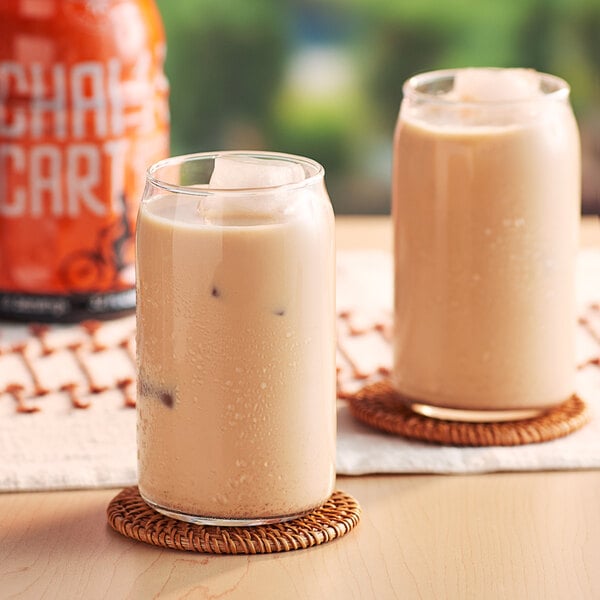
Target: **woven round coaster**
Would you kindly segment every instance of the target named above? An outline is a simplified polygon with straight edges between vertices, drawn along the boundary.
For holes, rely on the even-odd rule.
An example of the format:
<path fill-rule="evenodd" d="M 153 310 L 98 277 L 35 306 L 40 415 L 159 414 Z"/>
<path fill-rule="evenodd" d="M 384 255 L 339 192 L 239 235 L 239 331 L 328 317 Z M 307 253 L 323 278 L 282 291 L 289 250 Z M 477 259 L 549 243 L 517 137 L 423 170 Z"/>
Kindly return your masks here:
<path fill-rule="evenodd" d="M 358 524 L 361 512 L 359 504 L 352 496 L 336 490 L 323 506 L 302 517 L 283 523 L 262 526 L 242 527 L 223 527 L 196 525 L 166 517 L 150 508 L 139 495 L 138 487 L 127 487 L 113 498 L 107 509 L 108 522 L 113 529 L 127 537 L 149 544 L 172 549 L 219 554 L 258 554 L 280 552 L 303 549 L 329 542 L 346 534 Z"/>
<path fill-rule="evenodd" d="M 387 432 L 422 441 L 448 445 L 467 446 L 509 446 L 543 442 L 563 437 L 579 429 L 589 421 L 590 417 L 587 406 L 579 397 L 575 395 L 560 405 L 536 417 L 520 420 L 490 423 L 450 421 L 428 417 L 414 412 L 401 401 L 388 382 L 379 382 L 365 387 L 348 400 L 350 410 L 355 418 L 373 427 Z"/>

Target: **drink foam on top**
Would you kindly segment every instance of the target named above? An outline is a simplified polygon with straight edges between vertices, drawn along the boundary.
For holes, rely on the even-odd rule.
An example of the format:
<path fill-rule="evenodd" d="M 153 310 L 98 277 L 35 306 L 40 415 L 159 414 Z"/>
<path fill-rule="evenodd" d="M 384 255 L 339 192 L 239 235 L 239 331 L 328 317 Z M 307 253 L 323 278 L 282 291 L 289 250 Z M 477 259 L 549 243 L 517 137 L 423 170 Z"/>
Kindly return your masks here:
<path fill-rule="evenodd" d="M 545 95 L 542 86 L 542 74 L 532 69 L 516 68 L 505 69 L 493 68 L 465 68 L 454 71 L 452 90 L 440 95 L 432 94 L 433 103 L 417 103 L 405 105 L 402 113 L 405 120 L 413 120 L 437 128 L 476 128 L 479 133 L 485 128 L 509 127 L 532 123 L 540 115 L 548 111 L 548 106 L 541 106 L 538 101 Z M 438 98 L 448 102 L 441 103 L 434 101 Z"/>
<path fill-rule="evenodd" d="M 305 179 L 304 169 L 299 164 L 283 160 L 254 158 L 250 156 L 237 156 L 219 156 L 215 158 L 213 172 L 210 179 L 209 187 L 220 189 L 266 188 L 301 182 Z"/>
<path fill-rule="evenodd" d="M 541 95 L 540 86 L 540 74 L 534 70 L 518 68 L 506 69 L 476 68 L 469 68 L 458 71 L 455 76 L 453 90 L 447 95 L 458 101 L 473 102 L 513 101 L 533 99 Z"/>

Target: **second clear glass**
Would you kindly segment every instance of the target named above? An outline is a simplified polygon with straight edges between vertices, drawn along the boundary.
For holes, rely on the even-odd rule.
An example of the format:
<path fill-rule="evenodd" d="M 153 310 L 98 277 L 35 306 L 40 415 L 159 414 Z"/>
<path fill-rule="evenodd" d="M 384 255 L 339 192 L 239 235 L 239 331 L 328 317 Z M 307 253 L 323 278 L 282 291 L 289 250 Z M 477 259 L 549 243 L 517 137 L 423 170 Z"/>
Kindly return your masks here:
<path fill-rule="evenodd" d="M 578 130 L 569 102 L 569 86 L 559 78 L 530 71 L 489 69 L 440 71 L 418 75 L 407 82 L 395 136 L 393 190 L 393 210 L 395 234 L 395 319 L 393 384 L 408 404 L 423 414 L 462 420 L 492 421 L 531 416 L 568 399 L 575 389 L 575 264 L 580 204 L 580 155 Z M 469 82 L 487 100 L 463 89 Z M 462 76 L 463 91 L 457 90 L 457 77 Z"/>

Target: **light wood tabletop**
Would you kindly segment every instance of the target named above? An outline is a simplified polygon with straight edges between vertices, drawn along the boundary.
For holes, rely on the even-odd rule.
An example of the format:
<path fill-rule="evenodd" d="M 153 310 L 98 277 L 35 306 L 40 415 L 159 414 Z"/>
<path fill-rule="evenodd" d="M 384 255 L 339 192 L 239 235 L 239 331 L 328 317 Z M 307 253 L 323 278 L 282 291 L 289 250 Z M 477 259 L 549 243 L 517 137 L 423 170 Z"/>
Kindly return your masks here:
<path fill-rule="evenodd" d="M 106 524 L 105 507 L 118 490 L 94 490 L 0 494 L 0 598 L 41 599 L 192 599 L 196 598 L 295 599 L 519 599 L 600 599 L 600 470 L 578 471 L 507 473 L 461 476 L 403 475 L 338 477 L 338 487 L 354 495 L 364 508 L 360 525 L 346 537 L 308 550 L 261 556 L 216 556 L 165 550 L 132 541 L 112 531 Z M 338 248 L 391 248 L 389 217 L 339 217 L 338 222 Z M 582 225 L 582 246 L 600 246 L 600 221 L 588 217 Z"/>

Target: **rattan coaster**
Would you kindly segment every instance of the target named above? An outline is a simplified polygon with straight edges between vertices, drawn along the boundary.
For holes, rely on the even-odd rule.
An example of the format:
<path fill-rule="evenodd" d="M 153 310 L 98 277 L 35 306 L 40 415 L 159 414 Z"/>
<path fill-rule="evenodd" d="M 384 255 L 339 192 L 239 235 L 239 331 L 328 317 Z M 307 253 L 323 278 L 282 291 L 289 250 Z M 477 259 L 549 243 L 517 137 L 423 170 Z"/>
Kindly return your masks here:
<path fill-rule="evenodd" d="M 440 444 L 462 446 L 511 446 L 548 441 L 565 436 L 579 429 L 589 421 L 590 417 L 587 405 L 577 396 L 572 396 L 569 400 L 539 416 L 522 420 L 488 423 L 451 421 L 427 417 L 414 412 L 401 401 L 388 382 L 379 382 L 365 387 L 348 400 L 351 413 L 359 420 L 375 428 L 405 437 Z"/>
<path fill-rule="evenodd" d="M 304 516 L 284 523 L 263 526 L 241 527 L 223 527 L 196 525 L 176 520 L 162 515 L 149 507 L 141 497 L 137 487 L 128 487 L 119 493 L 109 504 L 107 511 L 108 522 L 113 529 L 127 537 L 149 544 L 172 549 L 219 554 L 259 554 L 289 551 L 307 548 L 329 542 L 346 534 L 358 524 L 361 512 L 359 504 L 352 496 L 336 490 L 323 506 Z"/>

